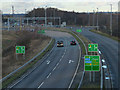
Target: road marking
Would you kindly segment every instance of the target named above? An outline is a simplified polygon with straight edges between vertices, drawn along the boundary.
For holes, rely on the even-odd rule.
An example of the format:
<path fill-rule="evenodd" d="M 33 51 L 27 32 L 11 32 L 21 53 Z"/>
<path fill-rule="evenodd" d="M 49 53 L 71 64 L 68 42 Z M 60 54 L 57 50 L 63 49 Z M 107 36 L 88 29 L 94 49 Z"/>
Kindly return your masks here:
<path fill-rule="evenodd" d="M 69 90 L 72 85 L 74 79 L 77 73 L 80 62 L 81 58 L 80 60 L 81 56 L 81 49 L 79 43 L 77 41 L 77 43 L 79 47 L 80 54 L 78 64 L 74 74 L 71 81 L 69 86 L 68 89 Z M 83 72 L 83 77 L 84 75 L 84 70 Z M 86 48 L 85 46 L 85 50 L 87 50 Z M 80 84 L 82 81 L 81 79 Z M 76 36 L 78 37 L 77 34 Z M 87 55 L 87 51 L 86 52 Z M 80 87 L 79 85 L 78 87 Z M 84 45 L 85 45 L 85 44 L 84 43 Z"/>
<path fill-rule="evenodd" d="M 40 66 L 36 66 L 35 68 L 26 75 L 25 75 L 17 82 L 11 86 L 9 87 L 12 88 L 20 82 L 31 73 L 37 68 Z M 51 53 L 55 47 L 55 44 L 54 46 L 47 56 L 51 54 Z M 45 58 L 44 56 L 43 59 Z M 44 61 L 43 60 L 43 62 L 44 62 Z"/>
<path fill-rule="evenodd" d="M 56 66 L 60 65 L 59 64 L 58 62 Z"/>
<path fill-rule="evenodd" d="M 29 73 L 25 75 L 18 81 L 11 86 L 9 87 L 11 88 L 18 84 L 20 82 L 27 76 L 32 72 L 29 72 Z"/>
<path fill-rule="evenodd" d="M 43 81 L 38 88 L 40 88 L 44 83 Z"/>
<path fill-rule="evenodd" d="M 49 77 L 51 74 L 51 73 L 47 76 L 48 79 Z"/>
<path fill-rule="evenodd" d="M 63 54 L 62 59 L 64 56 Z"/>
<path fill-rule="evenodd" d="M 63 53 L 62 57 L 56 65 L 52 71 L 54 71 L 59 64 L 60 60 L 61 61 L 65 54 L 66 50 L 65 48 L 64 55 Z M 40 88 L 44 83 L 43 81 L 38 88 Z M 49 78 L 51 74 L 51 73 L 46 77 Z M 50 61 L 47 61 L 47 63 L 50 63 Z"/>
<path fill-rule="evenodd" d="M 61 57 L 60 62 L 62 59 Z"/>
<path fill-rule="evenodd" d="M 55 67 L 54 67 L 53 71 L 57 68 Z"/>
<path fill-rule="evenodd" d="M 69 63 L 75 62 L 73 60 L 69 60 Z"/>
<path fill-rule="evenodd" d="M 48 60 L 47 63 L 48 64 L 51 62 Z"/>

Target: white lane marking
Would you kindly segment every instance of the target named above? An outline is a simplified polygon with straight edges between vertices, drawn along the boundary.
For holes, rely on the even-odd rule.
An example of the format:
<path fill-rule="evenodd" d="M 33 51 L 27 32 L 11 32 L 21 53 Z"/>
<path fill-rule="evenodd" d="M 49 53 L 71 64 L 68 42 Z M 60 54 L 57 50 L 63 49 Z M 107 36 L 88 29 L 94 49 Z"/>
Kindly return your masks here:
<path fill-rule="evenodd" d="M 53 71 L 57 68 L 55 67 L 54 67 Z"/>
<path fill-rule="evenodd" d="M 52 71 L 54 71 L 59 64 L 63 57 L 64 57 L 66 50 L 65 48 L 64 55 L 63 53 L 62 57 L 56 65 Z M 38 88 L 40 88 L 44 83 L 43 81 Z M 46 77 L 49 78 L 51 74 L 51 73 Z"/>
<path fill-rule="evenodd" d="M 48 79 L 49 77 L 51 74 L 51 73 L 47 76 Z"/>
<path fill-rule="evenodd" d="M 20 82 L 27 76 L 32 72 L 29 72 L 29 73 L 25 75 L 18 81 L 11 86 L 9 87 L 12 88 L 13 87 Z"/>
<path fill-rule="evenodd" d="M 61 59 L 65 56 L 63 54 Z"/>
<path fill-rule="evenodd" d="M 69 60 L 69 63 L 75 62 L 73 60 Z"/>
<path fill-rule="evenodd" d="M 48 60 L 47 63 L 48 64 L 51 62 Z"/>
<path fill-rule="evenodd" d="M 77 43 L 79 46 L 80 55 L 79 58 L 78 64 L 74 74 L 71 81 L 69 86 L 68 89 L 69 90 L 72 85 L 74 79 L 77 73 L 80 62 L 81 58 L 81 50 L 80 45 L 78 43 L 77 41 Z M 84 76 L 84 71 L 83 74 Z M 83 80 L 83 79 L 82 78 L 82 80 Z M 82 82 L 82 81 L 81 80 L 81 82 Z"/>
<path fill-rule="evenodd" d="M 56 66 L 60 65 L 59 64 L 58 62 Z"/>
<path fill-rule="evenodd" d="M 60 62 L 62 59 L 61 57 Z"/>
<path fill-rule="evenodd" d="M 44 83 L 43 81 L 38 88 L 40 88 Z"/>

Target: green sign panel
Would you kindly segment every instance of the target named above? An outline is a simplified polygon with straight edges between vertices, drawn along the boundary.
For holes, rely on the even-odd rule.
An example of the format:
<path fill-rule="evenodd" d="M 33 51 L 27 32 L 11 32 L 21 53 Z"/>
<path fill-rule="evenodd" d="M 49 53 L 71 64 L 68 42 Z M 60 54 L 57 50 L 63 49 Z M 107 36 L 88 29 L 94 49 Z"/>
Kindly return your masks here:
<path fill-rule="evenodd" d="M 87 71 L 100 71 L 100 56 L 94 56 L 86 55 L 84 58 L 84 70 Z"/>
<path fill-rule="evenodd" d="M 25 46 L 16 46 L 16 54 L 25 54 Z"/>
<path fill-rule="evenodd" d="M 82 32 L 82 30 L 81 29 L 77 29 L 76 32 Z"/>
<path fill-rule="evenodd" d="M 88 52 L 97 52 L 98 50 L 98 44 L 88 44 Z"/>
<path fill-rule="evenodd" d="M 39 30 L 38 33 L 45 33 L 45 30 Z"/>

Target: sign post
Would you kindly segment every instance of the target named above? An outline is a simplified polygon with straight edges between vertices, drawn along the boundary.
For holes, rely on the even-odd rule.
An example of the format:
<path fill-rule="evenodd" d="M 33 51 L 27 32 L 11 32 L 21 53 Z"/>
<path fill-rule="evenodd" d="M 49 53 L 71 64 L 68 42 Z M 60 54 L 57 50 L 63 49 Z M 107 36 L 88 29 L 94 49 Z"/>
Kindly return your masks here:
<path fill-rule="evenodd" d="M 84 64 L 85 68 L 84 66 L 85 70 L 86 71 L 90 71 L 90 83 L 91 81 L 91 71 L 93 71 L 93 83 L 95 80 L 95 71 L 99 71 L 100 67 L 99 63 L 100 64 L 99 60 L 100 62 L 100 56 L 98 56 L 92 55 L 94 56 L 90 55 L 89 56 L 85 56 L 85 60 Z M 88 44 L 88 52 L 98 52 L 98 44 Z"/>

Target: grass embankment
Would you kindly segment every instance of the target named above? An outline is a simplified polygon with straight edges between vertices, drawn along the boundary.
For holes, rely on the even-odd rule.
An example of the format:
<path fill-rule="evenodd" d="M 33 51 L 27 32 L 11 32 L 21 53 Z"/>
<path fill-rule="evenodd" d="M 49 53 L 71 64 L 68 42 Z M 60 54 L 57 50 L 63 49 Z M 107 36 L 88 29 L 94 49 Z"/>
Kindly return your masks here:
<path fill-rule="evenodd" d="M 49 42 L 51 38 L 43 35 L 41 34 L 37 34 L 36 32 L 20 31 L 14 32 L 16 31 L 3 31 L 3 44 L 2 42 L 3 46 L 3 71 L 4 69 L 3 74 L 4 76 L 8 74 L 14 70 L 21 66 L 33 57 L 38 53 L 44 48 L 45 48 L 48 43 Z M 54 43 L 54 41 L 53 39 L 51 43 L 48 47 L 43 53 L 34 60 L 28 65 L 23 68 L 23 69 L 16 73 L 11 77 L 10 77 L 6 80 L 3 82 L 3 88 L 4 88 L 13 81 L 18 78 L 30 68 L 39 60 L 51 49 Z M 23 55 L 18 55 L 18 60 L 16 60 L 15 51 L 15 46 L 17 45 L 21 45 L 26 46 L 26 56 L 24 60 L 22 56 Z"/>
<path fill-rule="evenodd" d="M 120 42 L 120 39 L 118 37 L 112 36 L 108 34 L 104 33 L 100 31 L 94 30 L 90 30 L 90 31 L 104 36 L 112 39 Z"/>

